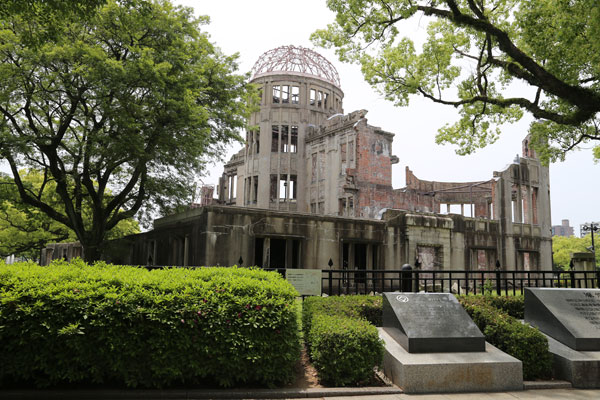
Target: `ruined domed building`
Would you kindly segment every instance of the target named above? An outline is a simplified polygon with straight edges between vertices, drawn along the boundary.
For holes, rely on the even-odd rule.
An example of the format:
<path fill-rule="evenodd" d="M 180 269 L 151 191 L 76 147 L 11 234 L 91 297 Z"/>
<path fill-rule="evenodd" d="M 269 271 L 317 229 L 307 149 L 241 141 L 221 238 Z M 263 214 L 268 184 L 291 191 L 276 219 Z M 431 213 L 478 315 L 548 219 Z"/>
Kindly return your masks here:
<path fill-rule="evenodd" d="M 331 63 L 314 51 L 302 47 L 285 46 L 264 53 L 254 65 L 251 80 L 260 87 L 261 97 L 260 109 L 251 115 L 244 148 L 227 162 L 218 186 L 218 202 L 156 220 L 152 231 L 115 242 L 106 252 L 106 258 L 115 262 L 145 265 L 253 265 L 276 268 L 399 269 L 403 264 L 418 261 L 422 269 L 468 270 L 494 269 L 498 262 L 502 269 L 535 270 L 552 268 L 551 233 L 548 168 L 541 165 L 525 139 L 522 154 L 503 170 L 493 173 L 489 180 L 476 182 L 440 182 L 420 180 L 406 167 L 406 188 L 392 188 L 392 165 L 399 160 L 392 153 L 393 134 L 368 123 L 366 109 L 344 114 L 343 105 L 344 96 L 337 71 Z"/>

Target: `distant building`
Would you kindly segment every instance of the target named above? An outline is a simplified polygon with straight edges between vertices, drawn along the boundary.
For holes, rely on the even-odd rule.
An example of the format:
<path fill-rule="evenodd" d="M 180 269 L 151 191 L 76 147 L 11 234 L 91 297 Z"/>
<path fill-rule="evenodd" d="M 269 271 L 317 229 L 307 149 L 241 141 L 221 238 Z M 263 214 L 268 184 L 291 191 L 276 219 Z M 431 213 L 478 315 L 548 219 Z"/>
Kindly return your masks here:
<path fill-rule="evenodd" d="M 570 226 L 570 223 L 568 219 L 563 219 L 561 223 L 561 225 L 558 225 L 552 226 L 552 236 L 558 236 L 569 237 L 574 235 L 574 228 Z"/>

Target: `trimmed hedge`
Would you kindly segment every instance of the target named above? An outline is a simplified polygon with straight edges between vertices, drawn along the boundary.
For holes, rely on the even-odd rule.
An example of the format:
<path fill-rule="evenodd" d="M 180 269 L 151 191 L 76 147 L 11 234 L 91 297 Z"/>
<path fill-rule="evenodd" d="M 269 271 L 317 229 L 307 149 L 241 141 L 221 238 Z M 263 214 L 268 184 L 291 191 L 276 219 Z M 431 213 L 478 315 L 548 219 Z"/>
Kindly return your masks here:
<path fill-rule="evenodd" d="M 515 318 L 500 310 L 490 306 L 485 298 L 478 298 L 470 297 L 460 297 L 459 300 L 467 312 L 485 336 L 486 340 L 501 350 L 522 361 L 524 379 L 529 380 L 550 377 L 552 370 L 552 356 L 549 352 L 547 339 L 539 330 L 521 322 Z"/>
<path fill-rule="evenodd" d="M 307 336 L 311 326 L 310 318 L 314 313 L 323 313 L 329 315 L 342 315 L 357 319 L 363 318 L 375 326 L 382 326 L 382 296 L 355 295 L 349 296 L 310 297 L 303 302 L 303 330 Z"/>
<path fill-rule="evenodd" d="M 224 386 L 247 382 L 271 386 L 288 382 L 293 376 L 293 367 L 299 357 L 300 345 L 294 301 L 297 291 L 275 272 L 237 268 L 172 269 L 148 271 L 140 268 L 108 265 L 101 263 L 89 266 L 80 260 L 71 263 L 56 262 L 47 268 L 28 263 L 0 266 L 0 384 L 33 384 L 38 387 L 68 383 L 125 385 L 129 387 L 163 387 L 175 384 L 196 384 L 208 381 Z"/>
<path fill-rule="evenodd" d="M 373 377 L 373 368 L 382 363 L 384 350 L 383 343 L 379 338 L 378 332 L 372 322 L 381 324 L 381 296 L 333 296 L 331 297 L 310 297 L 305 299 L 303 303 L 303 329 L 309 353 L 321 380 L 325 383 L 340 386 L 358 385 L 366 383 Z"/>
<path fill-rule="evenodd" d="M 518 319 L 524 319 L 524 295 L 519 295 L 517 296 L 483 296 L 485 302 L 486 302 L 490 305 L 507 313 L 511 316 Z"/>

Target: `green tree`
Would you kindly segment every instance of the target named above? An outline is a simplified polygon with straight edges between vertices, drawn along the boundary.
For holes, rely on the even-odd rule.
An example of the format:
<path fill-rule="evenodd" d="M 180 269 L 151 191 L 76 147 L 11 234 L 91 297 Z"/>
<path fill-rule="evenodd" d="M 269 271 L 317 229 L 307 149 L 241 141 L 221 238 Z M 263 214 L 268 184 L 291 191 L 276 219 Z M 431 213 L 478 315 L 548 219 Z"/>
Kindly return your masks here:
<path fill-rule="evenodd" d="M 60 21 L 54 28 L 60 32 L 30 43 L 31 32 L 45 31 L 42 23 L 30 25 L 18 14 L 1 17 L 0 26 L 0 158 L 7 161 L 22 202 L 37 209 L 74 231 L 84 250 L 86 261 L 97 260 L 105 235 L 121 221 L 155 212 L 165 213 L 186 203 L 195 177 L 202 172 L 207 162 L 221 156 L 225 145 L 233 140 L 241 140 L 237 130 L 244 126 L 249 109 L 247 99 L 255 98 L 255 92 L 245 76 L 237 74 L 237 55 L 225 56 L 199 28 L 209 21 L 207 17 L 195 18 L 191 9 L 173 6 L 168 0 L 110 0 L 87 18 Z M 42 188 L 53 182 L 61 204 L 60 208 L 27 189 L 20 172 L 21 168 L 32 168 L 42 171 Z M 90 223 L 86 224 L 84 204 L 89 204 Z"/>
<path fill-rule="evenodd" d="M 553 257 L 554 263 L 557 268 L 568 269 L 572 253 L 583 252 L 588 252 L 591 247 L 591 233 L 581 238 L 574 236 L 567 237 L 557 236 L 552 236 Z M 594 242 L 596 249 L 596 265 L 600 267 L 600 242 L 599 244 L 600 237 L 595 233 Z"/>
<path fill-rule="evenodd" d="M 312 35 L 313 42 L 324 47 L 334 47 L 341 60 L 360 64 L 366 80 L 389 100 L 400 106 L 408 106 L 410 95 L 420 95 L 433 101 L 458 108 L 460 117 L 457 123 L 440 128 L 436 141 L 458 145 L 458 154 L 468 154 L 497 140 L 501 125 L 519 120 L 526 111 L 535 118 L 530 127 L 533 145 L 544 162 L 564 159 L 565 153 L 581 144 L 600 140 L 600 3 L 596 0 L 372 0 L 327 0 L 328 7 L 336 13 L 336 22 Z M 420 23 L 427 23 L 427 38 L 418 52 L 412 39 L 399 36 L 400 28 L 409 18 L 419 18 Z M 595 145 L 594 156 L 600 160 L 600 146 Z"/>
<path fill-rule="evenodd" d="M 48 243 L 68 242 L 77 241 L 76 234 L 65 225 L 52 219 L 38 209 L 22 202 L 14 181 L 6 175 L 0 174 L 0 258 L 13 254 L 30 259 L 38 259 L 40 252 Z M 26 190 L 33 195 L 41 197 L 45 203 L 50 204 L 56 209 L 64 208 L 55 190 L 56 184 L 52 181 L 46 181 L 45 187 L 41 187 L 44 180 L 43 174 L 36 170 L 19 171 Z M 130 218 L 121 221 L 106 234 L 106 240 L 115 239 L 140 232 L 139 225 L 134 219 Z M 91 209 L 89 204 L 84 204 L 84 224 L 89 227 L 91 223 Z"/>

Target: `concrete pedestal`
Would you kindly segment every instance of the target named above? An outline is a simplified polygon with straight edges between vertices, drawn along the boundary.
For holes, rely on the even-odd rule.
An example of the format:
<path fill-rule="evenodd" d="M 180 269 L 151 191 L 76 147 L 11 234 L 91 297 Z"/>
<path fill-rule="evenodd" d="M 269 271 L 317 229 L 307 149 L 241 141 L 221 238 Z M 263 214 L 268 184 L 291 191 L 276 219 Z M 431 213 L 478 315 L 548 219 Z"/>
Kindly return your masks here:
<path fill-rule="evenodd" d="M 379 334 L 385 343 L 385 350 L 383 370 L 386 376 L 407 393 L 475 392 L 523 390 L 522 362 L 508 355 L 486 342 L 485 352 L 443 353 L 409 353 L 388 334 L 383 329 L 379 328 Z"/>
<path fill-rule="evenodd" d="M 548 339 L 549 351 L 553 354 L 554 360 L 554 374 L 555 378 L 565 380 L 571 382 L 572 386 L 576 388 L 600 388 L 600 351 L 580 351 L 574 350 L 569 347 L 546 335 Z"/>

